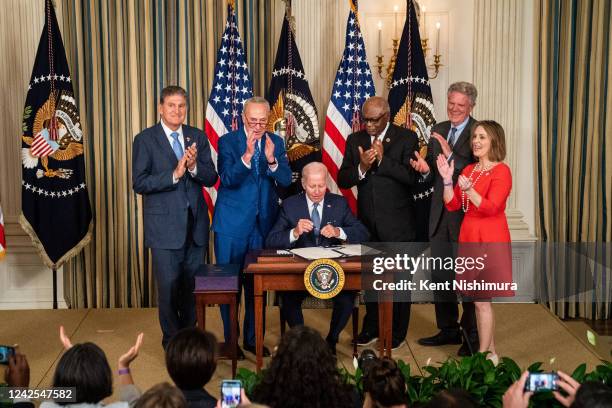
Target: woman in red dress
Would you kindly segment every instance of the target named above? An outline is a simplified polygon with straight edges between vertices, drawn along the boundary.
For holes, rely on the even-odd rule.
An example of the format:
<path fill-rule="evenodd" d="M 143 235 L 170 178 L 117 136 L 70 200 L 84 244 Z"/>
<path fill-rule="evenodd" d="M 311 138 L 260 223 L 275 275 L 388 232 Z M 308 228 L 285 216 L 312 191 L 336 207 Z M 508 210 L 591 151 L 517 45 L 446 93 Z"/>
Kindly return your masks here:
<path fill-rule="evenodd" d="M 458 257 L 483 257 L 482 267 L 465 268 L 460 272 L 456 269 L 457 276 L 456 281 L 462 294 L 474 301 L 480 345 L 479 352 L 488 352 L 488 357 L 495 365 L 499 360 L 495 350 L 494 335 L 495 324 L 491 298 L 513 296 L 512 283 L 512 262 L 509 230 L 505 213 L 506 202 L 512 186 L 512 178 L 510 168 L 503 162 L 506 152 L 504 129 L 495 121 L 481 121 L 476 123 L 472 129 L 471 143 L 474 156 L 478 159 L 476 163 L 466 166 L 459 177 L 457 185 L 453 188 L 452 177 L 454 170 L 454 162 L 449 163 L 441 154 L 437 160 L 437 167 L 444 181 L 444 190 L 443 197 L 448 211 L 465 211 L 465 216 L 460 228 Z M 475 284 L 471 287 L 465 287 L 470 283 Z"/>

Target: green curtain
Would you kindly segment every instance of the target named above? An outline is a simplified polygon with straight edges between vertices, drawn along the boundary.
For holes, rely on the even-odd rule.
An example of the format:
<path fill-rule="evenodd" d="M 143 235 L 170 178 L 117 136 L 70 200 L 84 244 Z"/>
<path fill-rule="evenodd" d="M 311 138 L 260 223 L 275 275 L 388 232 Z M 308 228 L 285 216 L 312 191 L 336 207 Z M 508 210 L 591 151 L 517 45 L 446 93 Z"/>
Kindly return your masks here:
<path fill-rule="evenodd" d="M 539 236 L 548 243 L 604 242 L 612 246 L 612 184 L 612 108 L 611 9 L 612 3 L 608 0 L 539 0 L 537 4 L 537 35 L 535 39 L 537 60 L 536 116 L 537 120 L 536 155 L 538 200 L 537 205 L 537 225 Z M 568 293 L 585 283 L 595 286 L 592 291 L 551 302 L 550 307 L 559 317 L 612 318 L 612 276 L 609 268 L 569 268 L 564 276 L 547 269 L 548 275 L 562 281 L 549 282 L 551 287 L 561 287 Z M 557 260 L 563 265 L 566 258 Z"/>
<path fill-rule="evenodd" d="M 131 180 L 132 141 L 136 134 L 157 122 L 157 107 L 159 92 L 166 85 L 177 84 L 185 88 L 189 94 L 190 107 L 187 123 L 203 129 L 206 104 L 213 78 L 217 51 L 227 15 L 227 2 L 219 0 L 133 0 L 121 1 L 58 0 L 55 5 L 62 17 L 62 32 L 79 104 L 86 141 L 87 180 L 94 214 L 94 235 L 91 244 L 78 256 L 64 266 L 64 290 L 66 301 L 71 307 L 144 307 L 155 305 L 155 287 L 148 254 L 143 245 L 142 199 L 132 191 Z M 236 5 L 240 28 L 254 81 L 255 93 L 263 94 L 270 77 L 275 43 L 271 38 L 272 0 L 239 0 Z"/>

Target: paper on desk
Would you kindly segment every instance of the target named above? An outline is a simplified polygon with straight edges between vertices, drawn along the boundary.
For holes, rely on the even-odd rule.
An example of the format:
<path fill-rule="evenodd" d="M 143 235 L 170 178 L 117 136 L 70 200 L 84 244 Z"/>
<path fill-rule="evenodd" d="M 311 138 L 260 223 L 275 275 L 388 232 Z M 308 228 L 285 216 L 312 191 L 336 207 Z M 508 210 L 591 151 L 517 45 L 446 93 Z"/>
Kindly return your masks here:
<path fill-rule="evenodd" d="M 372 255 L 380 253 L 380 251 L 364 245 L 358 244 L 352 244 L 348 245 L 344 245 L 333 249 L 337 252 L 339 252 L 346 256 L 353 256 Z"/>
<path fill-rule="evenodd" d="M 290 252 L 303 258 L 309 260 L 314 260 L 322 258 L 328 258 L 332 259 L 335 258 L 339 258 L 343 256 L 343 254 L 336 251 L 332 248 L 318 247 L 308 247 L 306 248 L 301 248 L 291 249 Z"/>

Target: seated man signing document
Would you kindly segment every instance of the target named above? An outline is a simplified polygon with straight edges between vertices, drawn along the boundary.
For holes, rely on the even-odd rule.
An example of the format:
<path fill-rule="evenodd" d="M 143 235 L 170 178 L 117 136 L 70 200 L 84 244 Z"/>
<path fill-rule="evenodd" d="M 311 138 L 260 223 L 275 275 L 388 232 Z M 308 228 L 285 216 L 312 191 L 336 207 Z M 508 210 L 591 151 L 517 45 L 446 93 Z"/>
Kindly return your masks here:
<path fill-rule="evenodd" d="M 287 198 L 283 203 L 278 219 L 267 237 L 266 244 L 267 248 L 294 248 L 335 245 L 347 242 L 355 244 L 367 241 L 369 234 L 366 228 L 352 213 L 344 197 L 327 192 L 327 169 L 321 162 L 312 162 L 304 167 L 302 173 L 302 184 L 305 192 Z M 339 335 L 351 316 L 355 291 L 343 291 L 333 298 L 334 304 L 329 333 L 326 340 L 334 354 Z M 302 301 L 307 295 L 306 291 L 282 292 L 282 307 L 281 312 L 290 326 L 303 325 L 304 321 L 301 308 Z"/>

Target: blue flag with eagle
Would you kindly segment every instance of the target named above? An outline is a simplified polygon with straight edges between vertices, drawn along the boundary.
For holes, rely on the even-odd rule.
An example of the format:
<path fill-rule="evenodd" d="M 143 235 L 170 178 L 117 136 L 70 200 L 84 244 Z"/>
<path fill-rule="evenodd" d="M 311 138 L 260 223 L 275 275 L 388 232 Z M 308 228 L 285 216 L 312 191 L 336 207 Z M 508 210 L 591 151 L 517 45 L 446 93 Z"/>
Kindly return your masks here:
<path fill-rule="evenodd" d="M 397 59 L 390 86 L 388 99 L 391 111 L 391 119 L 394 124 L 408 128 L 416 132 L 418 137 L 421 157 L 425 157 L 432 126 L 436 123 L 434 111 L 433 99 L 419 32 L 418 21 L 413 0 L 407 0 L 407 16 L 398 50 Z M 425 242 L 429 240 L 428 228 L 429 212 L 433 190 L 433 184 L 423 182 L 413 188 L 413 197 L 415 204 L 415 209 L 418 241 Z"/>
<path fill-rule="evenodd" d="M 28 88 L 24 110 L 21 139 L 22 185 L 22 209 L 20 223 L 38 249 L 45 264 L 51 268 L 57 268 L 88 244 L 91 236 L 92 216 L 88 193 L 85 182 L 85 171 L 83 141 L 84 137 L 65 52 L 54 9 L 51 0 L 45 0 L 45 21 Z"/>
<path fill-rule="evenodd" d="M 294 19 L 291 14 L 291 0 L 285 0 L 287 3 L 273 71 L 267 97 L 271 107 L 271 113 L 268 125 L 268 131 L 281 135 L 285 139 L 287 153 L 292 171 L 292 184 L 279 195 L 284 198 L 302 191 L 301 178 L 302 168 L 307 164 L 314 161 L 321 161 L 320 138 L 317 110 L 306 77 L 295 39 Z"/>

